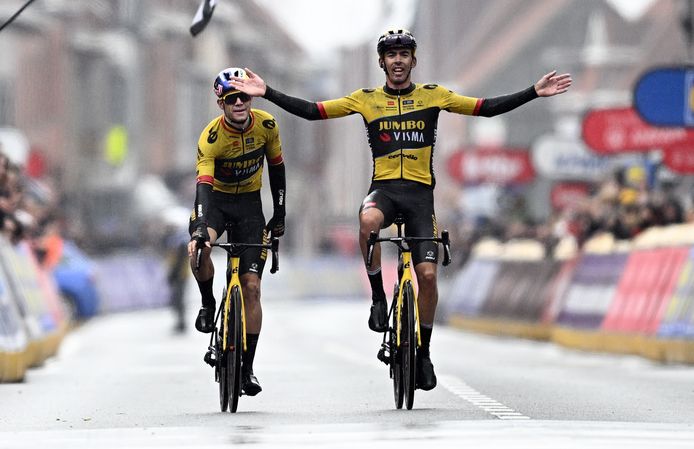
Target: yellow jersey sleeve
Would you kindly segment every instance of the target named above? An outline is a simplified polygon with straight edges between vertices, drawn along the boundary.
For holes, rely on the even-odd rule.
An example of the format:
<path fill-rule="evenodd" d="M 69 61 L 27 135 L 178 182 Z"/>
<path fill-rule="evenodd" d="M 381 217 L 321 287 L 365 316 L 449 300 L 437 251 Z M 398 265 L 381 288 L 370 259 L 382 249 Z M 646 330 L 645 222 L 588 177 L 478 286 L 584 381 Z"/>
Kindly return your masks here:
<path fill-rule="evenodd" d="M 483 100 L 479 98 L 464 96 L 456 93 L 441 86 L 437 86 L 433 91 L 439 98 L 441 109 L 449 112 L 467 115 L 478 115 L 479 109 L 481 107 Z"/>
<path fill-rule="evenodd" d="M 358 90 L 350 94 L 341 98 L 318 102 L 317 104 L 320 112 L 323 119 L 337 118 L 342 117 L 356 113 L 361 113 L 361 106 L 363 102 L 362 98 L 363 94 L 362 90 Z"/>

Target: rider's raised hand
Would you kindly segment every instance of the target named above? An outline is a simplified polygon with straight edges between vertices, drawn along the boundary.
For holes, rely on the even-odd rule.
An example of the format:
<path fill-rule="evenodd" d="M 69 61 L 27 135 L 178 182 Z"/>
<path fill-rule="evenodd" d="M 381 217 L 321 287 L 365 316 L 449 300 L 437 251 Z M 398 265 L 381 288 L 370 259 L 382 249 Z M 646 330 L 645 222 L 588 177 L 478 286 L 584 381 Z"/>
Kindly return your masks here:
<path fill-rule="evenodd" d="M 240 91 L 252 96 L 263 96 L 266 92 L 266 85 L 263 79 L 248 68 L 244 68 L 248 77 L 246 78 L 231 77 L 230 84 Z"/>
<path fill-rule="evenodd" d="M 558 76 L 556 70 L 548 73 L 541 78 L 534 86 L 539 97 L 546 97 L 556 95 L 566 92 L 571 85 L 572 82 L 571 75 L 567 73 L 559 75 Z"/>

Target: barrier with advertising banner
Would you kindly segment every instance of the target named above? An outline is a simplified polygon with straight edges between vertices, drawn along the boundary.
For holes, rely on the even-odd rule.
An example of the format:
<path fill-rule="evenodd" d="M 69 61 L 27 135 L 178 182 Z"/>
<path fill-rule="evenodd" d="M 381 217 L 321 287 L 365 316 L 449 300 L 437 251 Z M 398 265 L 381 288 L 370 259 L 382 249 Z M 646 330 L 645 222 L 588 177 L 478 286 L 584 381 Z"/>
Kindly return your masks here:
<path fill-rule="evenodd" d="M 627 254 L 583 254 L 578 260 L 571 284 L 565 293 L 565 297 L 563 301 L 563 306 L 556 319 L 556 323 L 563 326 L 592 329 L 597 329 L 601 324 L 614 296 L 617 284 L 627 259 Z"/>
<path fill-rule="evenodd" d="M 143 254 L 116 254 L 95 260 L 95 282 L 101 301 L 100 305 L 102 313 L 158 307 L 168 305 L 170 300 L 170 289 L 167 279 L 166 267 L 162 258 L 154 254 L 141 253 Z"/>
<path fill-rule="evenodd" d="M 28 343 L 27 334 L 14 298 L 12 297 L 4 270 L 0 270 L 0 382 L 15 382 L 23 379 L 27 368 L 27 363 L 25 355 Z"/>
<path fill-rule="evenodd" d="M 545 298 L 542 293 L 546 286 L 556 274 L 560 266 L 555 260 L 544 260 L 523 262 L 505 261 L 501 263 L 493 285 L 481 310 L 482 315 L 494 316 L 530 322 L 540 322 L 545 306 Z"/>
<path fill-rule="evenodd" d="M 0 242 L 0 261 L 7 276 L 8 286 L 12 295 L 15 299 L 28 336 L 28 363 L 30 367 L 39 366 L 51 355 L 55 335 L 58 331 L 58 326 L 50 312 L 44 300 L 43 295 L 30 262 L 21 246 L 14 247 L 3 238 Z"/>
<path fill-rule="evenodd" d="M 663 309 L 663 305 L 672 295 L 680 272 L 689 252 L 689 248 L 656 248 L 635 251 L 630 254 L 621 277 L 613 302 L 606 315 L 601 327 L 607 331 L 641 333 L 648 335 L 654 335 L 658 327 L 660 319 L 659 312 Z"/>
<path fill-rule="evenodd" d="M 671 338 L 694 337 L 694 247 L 689 251 L 689 255 L 683 265 L 673 294 L 669 301 L 657 333 L 661 337 Z"/>
<path fill-rule="evenodd" d="M 483 305 L 495 280 L 500 267 L 500 262 L 493 260 L 477 258 L 473 257 L 457 275 L 454 280 L 450 291 L 448 295 L 442 303 L 442 306 L 450 313 L 460 313 L 469 316 L 478 316 Z"/>
<path fill-rule="evenodd" d="M 509 258 L 510 251 L 499 247 L 484 259 L 473 257 L 463 269 L 447 294 L 451 303 L 444 309 L 445 321 L 452 325 L 479 332 L 548 340 L 570 347 L 587 350 L 635 354 L 663 362 L 694 363 L 694 227 L 691 223 L 650 229 L 631 242 L 611 242 L 601 237 L 585 243 L 583 252 L 566 260 L 536 260 L 537 254 L 527 260 L 520 260 L 532 253 L 528 247 Z M 481 268 L 480 260 L 485 260 L 487 268 Z M 482 293 L 474 291 L 478 285 Z"/>

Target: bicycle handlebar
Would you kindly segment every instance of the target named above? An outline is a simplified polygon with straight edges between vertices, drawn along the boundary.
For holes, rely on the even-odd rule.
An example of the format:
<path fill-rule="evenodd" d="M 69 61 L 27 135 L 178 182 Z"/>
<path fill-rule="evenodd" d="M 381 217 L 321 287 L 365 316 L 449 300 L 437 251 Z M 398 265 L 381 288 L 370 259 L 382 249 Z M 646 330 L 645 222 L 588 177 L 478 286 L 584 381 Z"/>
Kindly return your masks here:
<path fill-rule="evenodd" d="M 251 248 L 262 248 L 271 250 L 272 258 L 272 262 L 270 272 L 273 274 L 279 271 L 279 237 L 272 237 L 269 244 L 237 243 L 230 242 L 226 243 L 215 243 L 210 245 L 213 247 L 218 247 L 224 249 L 229 255 L 236 256 L 238 255 L 246 249 Z M 202 253 L 202 248 L 198 248 L 196 255 L 196 271 L 199 267 Z"/>
<path fill-rule="evenodd" d="M 367 241 L 367 266 L 370 267 L 372 263 L 374 245 L 378 242 L 392 242 L 402 250 L 407 250 L 403 247 L 403 243 L 409 244 L 415 242 L 430 241 L 443 244 L 444 253 L 443 266 L 447 266 L 451 263 L 450 242 L 448 230 L 443 230 L 440 237 L 390 237 L 380 238 L 377 232 L 371 231 L 369 238 Z"/>

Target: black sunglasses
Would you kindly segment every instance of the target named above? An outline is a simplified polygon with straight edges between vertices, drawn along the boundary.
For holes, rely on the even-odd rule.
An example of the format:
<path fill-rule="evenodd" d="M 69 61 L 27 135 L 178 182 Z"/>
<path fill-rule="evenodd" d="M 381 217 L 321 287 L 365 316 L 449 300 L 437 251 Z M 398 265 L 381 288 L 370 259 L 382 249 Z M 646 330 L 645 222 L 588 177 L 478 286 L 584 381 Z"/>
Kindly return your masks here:
<path fill-rule="evenodd" d="M 232 105 L 236 104 L 238 98 L 239 100 L 239 97 L 243 103 L 248 102 L 251 98 L 248 94 L 241 92 L 236 92 L 226 96 L 223 100 L 226 105 Z"/>

